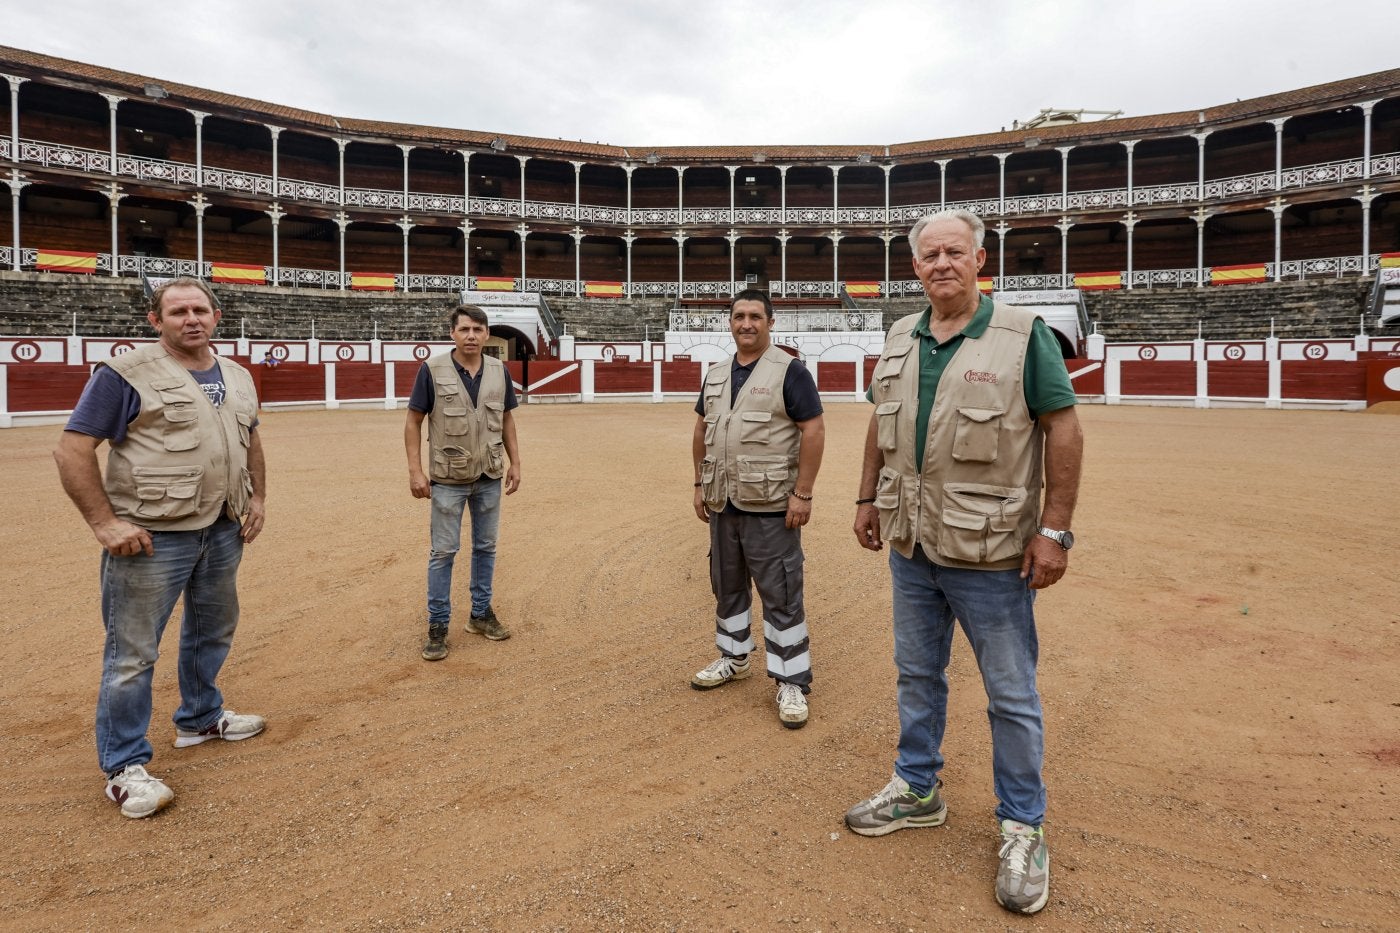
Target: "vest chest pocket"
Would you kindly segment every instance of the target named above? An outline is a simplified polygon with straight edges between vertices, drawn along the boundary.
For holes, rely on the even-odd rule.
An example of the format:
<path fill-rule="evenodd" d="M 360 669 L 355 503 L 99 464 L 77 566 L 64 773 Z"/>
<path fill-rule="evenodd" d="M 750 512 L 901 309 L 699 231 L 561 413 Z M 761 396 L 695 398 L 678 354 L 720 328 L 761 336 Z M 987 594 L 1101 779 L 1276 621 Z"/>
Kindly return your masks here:
<path fill-rule="evenodd" d="M 442 411 L 444 422 L 444 433 L 451 435 L 465 435 L 469 432 L 468 412 L 467 408 L 460 404 L 449 404 L 443 406 Z M 454 399 L 450 402 L 460 402 Z"/>
<path fill-rule="evenodd" d="M 165 405 L 162 409 L 163 422 L 162 431 L 162 440 L 164 448 L 168 451 L 177 452 L 191 450 L 198 446 L 199 441 L 198 426 L 198 411 L 191 405 Z"/>
<path fill-rule="evenodd" d="M 997 459 L 1001 421 L 1004 412 L 1000 410 L 975 408 L 959 408 L 951 456 L 957 462 L 992 462 Z"/>
<path fill-rule="evenodd" d="M 872 374 L 872 381 L 882 381 L 900 376 L 908 355 L 913 345 L 909 341 L 892 345 L 886 345 L 885 349 Z"/>
<path fill-rule="evenodd" d="M 980 563 L 1000 561 L 1015 558 L 1023 552 L 1018 533 L 1021 514 L 1028 495 L 1024 488 L 965 483 L 946 483 L 943 489 L 942 518 L 937 547 L 939 553 L 955 560 Z"/>
<path fill-rule="evenodd" d="M 737 469 L 735 503 L 741 507 L 745 505 L 769 505 L 786 500 L 795 483 L 794 471 L 785 457 L 749 457 L 741 456 L 736 458 Z"/>
<path fill-rule="evenodd" d="M 877 437 L 878 445 L 882 450 L 891 451 L 895 450 L 897 446 L 897 417 L 902 404 L 902 400 L 890 400 L 880 403 L 876 408 L 875 413 L 877 417 Z"/>
<path fill-rule="evenodd" d="M 740 413 L 741 425 L 740 442 L 746 444 L 765 444 L 769 441 L 771 433 L 770 423 L 773 413 L 766 411 L 745 411 Z"/>
<path fill-rule="evenodd" d="M 503 426 L 504 402 L 486 401 L 484 405 L 486 417 L 486 426 L 489 431 L 497 434 L 501 433 Z"/>
<path fill-rule="evenodd" d="M 160 519 L 178 519 L 198 513 L 204 468 L 197 466 L 171 467 L 146 467 L 136 466 L 131 469 L 136 495 L 140 502 L 135 513 L 142 517 Z"/>

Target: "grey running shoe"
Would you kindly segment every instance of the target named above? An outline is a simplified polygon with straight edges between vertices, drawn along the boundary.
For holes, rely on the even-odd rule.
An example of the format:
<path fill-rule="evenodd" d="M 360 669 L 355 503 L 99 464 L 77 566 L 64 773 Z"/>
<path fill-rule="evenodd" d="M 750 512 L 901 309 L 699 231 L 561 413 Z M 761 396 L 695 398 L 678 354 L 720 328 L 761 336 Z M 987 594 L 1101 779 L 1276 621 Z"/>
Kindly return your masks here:
<path fill-rule="evenodd" d="M 487 639 L 498 641 L 510 638 L 510 632 L 498 620 L 492 608 L 489 605 L 482 616 L 471 616 L 465 626 L 465 631 L 471 634 L 483 634 Z"/>
<path fill-rule="evenodd" d="M 747 658 L 733 658 L 726 656 L 721 656 L 693 676 L 691 686 L 698 690 L 709 690 L 731 681 L 741 680 L 750 676 L 750 665 Z"/>
<path fill-rule="evenodd" d="M 262 716 L 247 714 L 238 714 L 226 708 L 219 719 L 201 731 L 196 732 L 177 727 L 177 732 L 174 747 L 181 748 L 197 745 L 212 739 L 220 739 L 230 741 L 239 741 L 253 737 L 261 733 L 267 724 Z"/>
<path fill-rule="evenodd" d="M 1044 840 L 1043 827 L 1034 827 L 1012 820 L 1001 820 L 1000 827 L 1002 843 L 1000 850 L 1000 864 L 996 880 L 996 899 L 1005 909 L 1026 914 L 1034 914 L 1047 904 L 1049 889 L 1049 862 L 1048 847 Z"/>
<path fill-rule="evenodd" d="M 448 653 L 447 639 L 448 631 L 448 625 L 444 624 L 429 625 L 429 637 L 422 650 L 423 659 L 429 661 L 436 661 L 444 659 Z"/>
<path fill-rule="evenodd" d="M 779 682 L 777 689 L 776 700 L 779 718 L 783 726 L 789 729 L 797 729 L 802 727 L 806 724 L 808 717 L 808 702 L 799 685 L 783 682 Z"/>
<path fill-rule="evenodd" d="M 938 826 L 946 819 L 946 806 L 941 799 L 941 780 L 927 797 L 921 798 L 914 794 L 904 779 L 895 774 L 887 785 L 873 796 L 852 807 L 845 815 L 845 823 L 852 832 L 866 836 L 881 836 L 903 828 Z"/>
<path fill-rule="evenodd" d="M 135 764 L 108 778 L 105 793 L 108 798 L 121 806 L 121 811 L 124 816 L 132 818 L 142 818 L 152 815 L 172 802 L 175 796 L 172 790 L 159 779 L 148 775 L 142 764 Z"/>

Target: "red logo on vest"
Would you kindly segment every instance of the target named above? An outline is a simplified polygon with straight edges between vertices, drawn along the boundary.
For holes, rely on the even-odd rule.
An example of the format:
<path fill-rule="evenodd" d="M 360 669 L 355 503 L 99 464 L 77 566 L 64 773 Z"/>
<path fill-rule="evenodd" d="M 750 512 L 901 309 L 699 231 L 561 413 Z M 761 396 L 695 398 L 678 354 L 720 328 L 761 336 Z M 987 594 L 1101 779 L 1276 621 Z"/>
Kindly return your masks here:
<path fill-rule="evenodd" d="M 978 383 L 997 384 L 998 380 L 998 375 L 993 372 L 987 372 L 968 370 L 964 375 L 964 379 L 969 383 Z"/>

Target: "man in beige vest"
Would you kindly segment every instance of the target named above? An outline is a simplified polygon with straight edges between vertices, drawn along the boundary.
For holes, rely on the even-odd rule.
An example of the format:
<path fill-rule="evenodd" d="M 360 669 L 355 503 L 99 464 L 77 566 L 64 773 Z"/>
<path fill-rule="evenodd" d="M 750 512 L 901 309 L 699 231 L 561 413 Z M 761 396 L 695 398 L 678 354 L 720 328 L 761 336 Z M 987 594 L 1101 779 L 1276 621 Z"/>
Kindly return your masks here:
<path fill-rule="evenodd" d="M 997 304 L 978 292 L 978 275 L 985 257 L 982 220 L 967 211 L 944 211 L 920 219 L 909 235 L 914 267 L 930 306 L 895 323 L 871 379 L 869 398 L 876 404 L 866 439 L 854 532 L 861 546 L 876 551 L 889 542 L 900 735 L 893 776 L 886 787 L 848 811 L 845 822 L 854 832 L 875 837 L 906 827 L 939 826 L 947 816 L 939 778 L 948 694 L 946 674 L 955 623 L 960 623 L 975 654 L 989 702 L 1001 858 L 994 893 L 1004 908 L 1023 913 L 1038 912 L 1049 898 L 1049 856 L 1042 828 L 1047 798 L 1042 778 L 1043 722 L 1036 682 L 1037 638 L 1032 607 L 1036 591 L 1052 585 L 1064 574 L 1073 537 L 1069 530 L 1079 484 L 1082 441 L 1073 392 L 1057 341 L 1044 322 L 1030 312 Z"/>
<path fill-rule="evenodd" d="M 408 405 L 404 434 L 411 495 L 432 500 L 428 578 L 428 639 L 421 653 L 425 660 L 436 661 L 448 656 L 447 637 L 451 614 L 451 584 L 464 510 L 470 510 L 472 543 L 470 592 L 472 609 L 464 631 L 502 641 L 511 635 L 491 607 L 501 494 L 511 495 L 521 484 L 521 467 L 513 411 L 517 404 L 513 383 L 501 361 L 482 352 L 490 335 L 487 314 L 476 306 L 464 305 L 452 311 L 449 330 L 456 348 L 428 359 L 420 369 Z M 426 475 L 422 467 L 422 424 L 428 423 L 430 466 Z"/>
<path fill-rule="evenodd" d="M 804 726 L 808 718 L 807 694 L 812 680 L 808 632 L 803 601 L 803 558 L 800 535 L 810 516 L 813 490 L 824 447 L 822 408 L 813 377 L 800 361 L 771 345 L 772 303 L 765 292 L 745 289 L 732 299 L 729 325 L 737 348 L 734 357 L 708 370 L 699 400 L 693 442 L 695 477 L 694 510 L 709 526 L 711 583 L 716 599 L 716 643 L 721 656 L 691 678 L 694 689 L 707 690 L 750 676 L 748 654 L 755 648 L 751 633 L 751 582 L 762 599 L 768 675 L 777 682 L 776 701 L 780 723 L 791 730 Z"/>
<path fill-rule="evenodd" d="M 216 680 L 231 646 L 239 616 L 236 577 L 243 550 L 263 530 L 266 481 L 254 381 L 243 366 L 214 354 L 210 342 L 221 316 L 212 292 L 201 281 L 180 277 L 154 290 L 148 319 L 160 338 L 99 364 L 67 424 L 55 454 L 62 483 L 101 546 L 102 615 L 106 632 L 96 723 L 99 764 L 107 776 L 106 794 L 129 817 L 149 817 L 175 798 L 168 785 L 144 771 L 154 752 L 146 735 L 151 717 L 153 668 L 161 635 L 179 597 L 184 599 L 178 666 L 181 704 L 174 714 L 176 749 L 215 739 L 235 741 L 258 735 L 266 725 L 261 716 L 236 713 L 225 707 Z M 99 468 L 95 449 L 106 439 L 110 444 L 105 480 Z"/>

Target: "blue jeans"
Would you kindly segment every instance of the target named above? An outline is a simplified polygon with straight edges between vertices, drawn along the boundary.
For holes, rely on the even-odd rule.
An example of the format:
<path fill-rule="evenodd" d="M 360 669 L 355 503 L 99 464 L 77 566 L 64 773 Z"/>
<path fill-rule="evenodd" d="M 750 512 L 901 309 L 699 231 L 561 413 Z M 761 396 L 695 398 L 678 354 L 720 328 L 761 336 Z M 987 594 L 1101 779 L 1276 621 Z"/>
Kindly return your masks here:
<path fill-rule="evenodd" d="M 96 732 L 99 766 L 109 774 L 132 764 L 149 763 L 153 750 L 147 736 L 152 710 L 152 679 L 160 639 L 180 595 L 184 600 L 177 670 L 181 703 L 172 717 L 177 727 L 197 732 L 213 724 L 223 714 L 223 697 L 215 682 L 231 647 L 239 615 L 236 578 L 243 550 L 239 523 L 222 516 L 215 524 L 199 531 L 151 532 L 154 555 L 113 556 L 104 551 L 101 560 L 102 611 L 106 635 L 96 718 Z"/>
<path fill-rule="evenodd" d="M 946 676 L 955 625 L 959 621 L 974 651 L 987 697 L 993 749 L 994 790 L 998 799 L 997 818 L 1016 820 L 1036 827 L 1044 821 L 1046 793 L 1041 774 L 1044 742 L 1043 720 L 1036 682 L 1038 643 L 1033 614 L 1034 593 L 1016 570 L 990 571 L 949 568 L 930 563 L 918 547 L 909 560 L 892 551 L 889 557 L 893 584 L 893 613 L 900 735 L 895 771 L 921 795 L 932 789 L 945 762 L 940 749 L 946 723 L 948 684 Z"/>
<path fill-rule="evenodd" d="M 459 485 L 436 483 L 432 486 L 431 551 L 428 566 L 428 620 L 430 625 L 444 625 L 450 623 L 452 574 L 456 555 L 460 546 L 462 517 L 465 507 L 470 511 L 472 545 L 470 591 L 472 616 L 482 616 L 490 606 L 498 531 L 502 481 L 483 477 L 473 482 Z"/>

